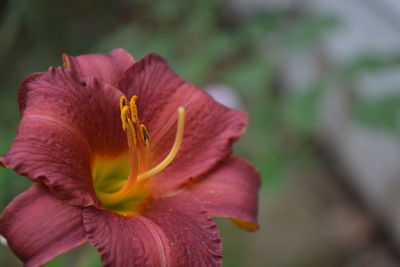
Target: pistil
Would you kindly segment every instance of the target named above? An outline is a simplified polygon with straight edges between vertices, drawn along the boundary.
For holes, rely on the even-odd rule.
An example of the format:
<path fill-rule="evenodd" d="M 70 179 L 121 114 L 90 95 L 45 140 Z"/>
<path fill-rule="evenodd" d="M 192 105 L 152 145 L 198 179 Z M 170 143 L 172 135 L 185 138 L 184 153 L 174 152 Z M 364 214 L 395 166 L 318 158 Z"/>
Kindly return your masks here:
<path fill-rule="evenodd" d="M 129 102 L 126 97 L 122 96 L 120 100 L 120 104 L 122 128 L 126 133 L 130 159 L 130 168 L 129 175 L 120 190 L 114 193 L 110 193 L 98 192 L 99 196 L 103 201 L 106 206 L 110 206 L 131 198 L 135 198 L 138 190 L 144 185 L 146 180 L 160 172 L 168 166 L 173 160 L 179 151 L 183 138 L 184 128 L 185 110 L 182 106 L 178 108 L 178 117 L 176 137 L 172 148 L 166 158 L 153 168 L 150 169 L 150 161 L 149 157 L 150 151 L 150 136 L 144 124 L 139 124 L 139 117 L 136 102 L 137 96 L 133 96 Z"/>
<path fill-rule="evenodd" d="M 179 150 L 183 139 L 185 111 L 183 107 L 178 108 L 178 122 L 176 135 L 174 144 L 170 152 L 164 160 L 155 167 L 150 170 L 146 172 L 141 174 L 137 177 L 138 181 L 144 180 L 158 173 L 164 169 L 172 162 Z"/>

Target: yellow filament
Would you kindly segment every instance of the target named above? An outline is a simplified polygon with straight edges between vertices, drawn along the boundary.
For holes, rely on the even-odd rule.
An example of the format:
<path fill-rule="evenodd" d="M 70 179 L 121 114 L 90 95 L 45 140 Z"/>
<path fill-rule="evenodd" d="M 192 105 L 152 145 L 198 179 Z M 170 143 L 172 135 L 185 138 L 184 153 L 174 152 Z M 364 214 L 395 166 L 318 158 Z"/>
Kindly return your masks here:
<path fill-rule="evenodd" d="M 178 122 L 176 135 L 174 144 L 170 152 L 167 156 L 162 162 L 152 169 L 144 173 L 138 175 L 137 179 L 138 181 L 143 180 L 152 176 L 153 176 L 161 171 L 169 165 L 175 157 L 179 150 L 183 139 L 184 128 L 185 110 L 183 107 L 179 107 L 178 112 Z"/>

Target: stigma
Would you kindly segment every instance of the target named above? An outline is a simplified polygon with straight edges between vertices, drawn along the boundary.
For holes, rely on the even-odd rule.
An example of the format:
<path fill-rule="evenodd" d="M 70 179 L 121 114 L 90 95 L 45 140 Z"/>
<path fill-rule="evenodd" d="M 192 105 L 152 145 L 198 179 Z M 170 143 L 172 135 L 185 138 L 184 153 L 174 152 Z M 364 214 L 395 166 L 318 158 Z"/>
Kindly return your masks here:
<path fill-rule="evenodd" d="M 129 101 L 124 95 L 120 99 L 120 108 L 121 124 L 126 136 L 129 155 L 129 160 L 130 168 L 128 176 L 119 190 L 113 193 L 101 193 L 100 197 L 103 201 L 105 205 L 113 205 L 123 201 L 134 197 L 141 189 L 147 180 L 163 170 L 170 164 L 178 153 L 182 143 L 184 131 L 185 111 L 184 107 L 179 107 L 177 111 L 177 129 L 174 143 L 168 155 L 154 167 L 151 166 L 150 151 L 151 140 L 150 135 L 145 125 L 140 122 L 137 105 L 136 106 L 137 96 L 133 95 Z"/>

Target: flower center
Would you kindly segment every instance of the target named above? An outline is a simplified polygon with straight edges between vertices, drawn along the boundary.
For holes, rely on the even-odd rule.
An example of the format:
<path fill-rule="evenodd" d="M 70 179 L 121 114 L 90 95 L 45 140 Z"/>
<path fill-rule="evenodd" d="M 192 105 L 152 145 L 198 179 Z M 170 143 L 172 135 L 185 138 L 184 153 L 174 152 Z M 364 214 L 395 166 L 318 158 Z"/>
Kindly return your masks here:
<path fill-rule="evenodd" d="M 122 127 L 125 132 L 127 138 L 129 163 L 129 172 L 128 177 L 124 180 L 118 180 L 118 177 L 112 178 L 116 183 L 111 186 L 118 189 L 111 193 L 96 189 L 96 193 L 106 207 L 113 207 L 125 202 L 137 202 L 138 199 L 142 199 L 146 197 L 145 185 L 148 179 L 165 169 L 173 160 L 179 151 L 183 138 L 185 110 L 182 106 L 178 108 L 178 118 L 176 135 L 174 143 L 171 150 L 164 160 L 154 167 L 150 169 L 150 136 L 144 124 L 139 121 L 138 111 L 136 103 L 137 97 L 135 95 L 129 100 L 124 96 L 120 98 L 120 107 Z"/>

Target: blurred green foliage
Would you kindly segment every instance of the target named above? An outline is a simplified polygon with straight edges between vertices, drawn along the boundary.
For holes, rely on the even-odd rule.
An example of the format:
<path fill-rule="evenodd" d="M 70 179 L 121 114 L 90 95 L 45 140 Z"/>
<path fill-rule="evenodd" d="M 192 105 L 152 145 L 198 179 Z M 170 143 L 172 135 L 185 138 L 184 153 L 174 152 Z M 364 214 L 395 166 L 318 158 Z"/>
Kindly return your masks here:
<path fill-rule="evenodd" d="M 357 98 L 353 99 L 352 111 L 354 116 L 354 119 L 367 126 L 382 128 L 393 132 L 400 133 L 400 90 L 392 90 L 392 92 L 370 99 Z M 396 69 L 400 68 L 400 54 L 386 55 L 367 55 L 359 56 L 357 60 L 348 64 L 338 68 L 336 75 L 350 84 L 360 75 L 367 75 L 386 70 Z"/>
<path fill-rule="evenodd" d="M 205 0 L 201 1 L 130 1 L 126 0 L 104 1 L 91 0 L 85 1 L 15 0 L 5 2 L 1 5 L 0 50 L 0 71 L 3 77 L 0 81 L 0 152 L 5 153 L 15 133 L 19 117 L 17 103 L 18 83 L 31 72 L 45 71 L 48 66 L 60 65 L 60 56 L 63 52 L 73 55 L 87 53 L 106 52 L 116 47 L 125 48 L 138 59 L 153 51 L 166 58 L 177 73 L 200 88 L 215 82 L 228 84 L 240 94 L 250 115 L 250 123 L 247 133 L 236 146 L 237 153 L 247 158 L 255 164 L 262 174 L 264 190 L 273 190 L 281 184 L 292 164 L 306 164 L 314 156 L 304 140 L 315 135 L 319 101 L 326 86 L 326 80 L 316 80 L 307 85 L 308 90 L 296 90 L 301 88 L 287 88 L 281 83 L 282 75 L 281 68 L 297 50 L 312 49 L 337 23 L 331 17 L 270 10 L 251 17 L 240 16 L 229 9 L 226 1 Z M 370 125 L 392 129 L 398 128 L 400 96 L 368 101 L 355 99 L 354 118 Z M 362 71 L 373 71 L 385 67 L 399 66 L 399 57 L 384 58 L 368 56 L 334 70 L 330 75 L 344 82 L 353 79 Z M 0 208 L 4 208 L 11 199 L 30 185 L 27 179 L 19 177 L 10 170 L 0 169 Z M 100 262 L 97 254 L 89 245 L 54 260 L 45 266 L 84 266 L 98 266 Z M 241 266 L 241 253 L 234 244 L 225 244 L 225 266 Z M 0 265 L 12 266 L 15 260 L 0 247 Z"/>
<path fill-rule="evenodd" d="M 359 101 L 354 105 L 353 109 L 354 117 L 359 121 L 370 126 L 373 126 L 381 128 L 400 133 L 400 94 L 393 93 L 391 95 L 374 99 Z"/>

